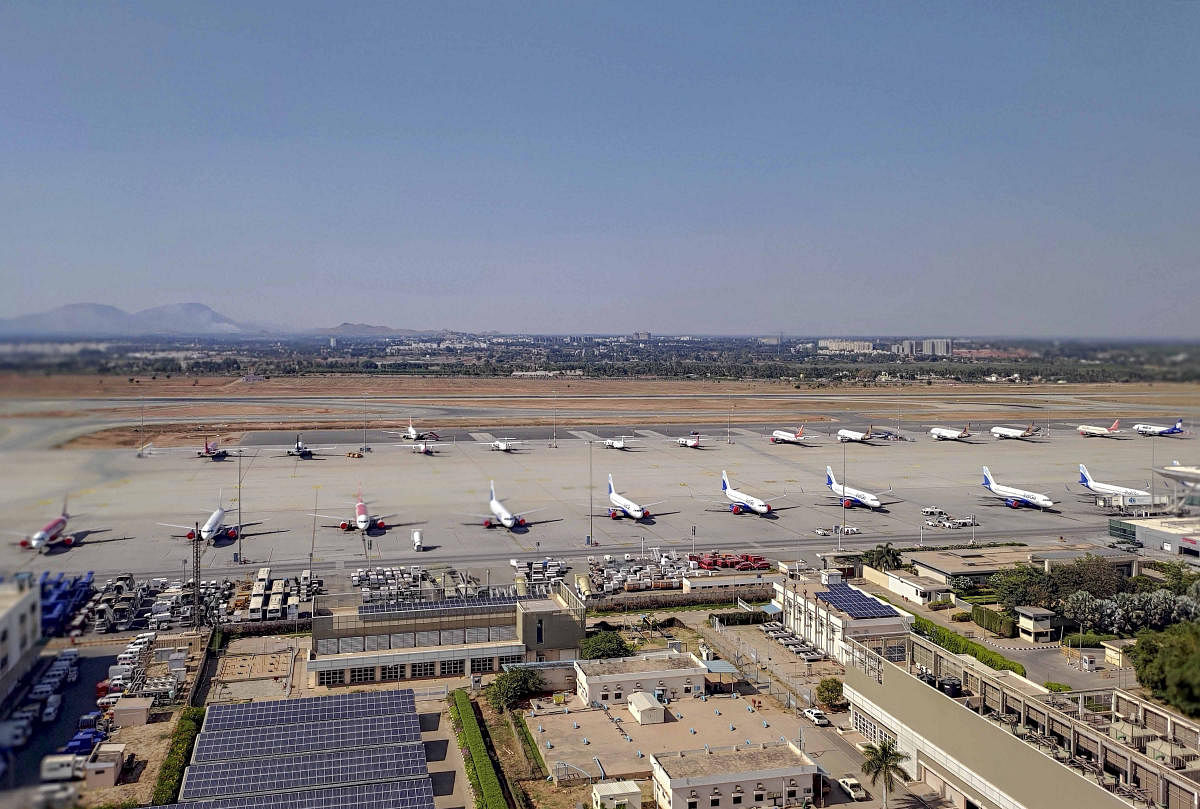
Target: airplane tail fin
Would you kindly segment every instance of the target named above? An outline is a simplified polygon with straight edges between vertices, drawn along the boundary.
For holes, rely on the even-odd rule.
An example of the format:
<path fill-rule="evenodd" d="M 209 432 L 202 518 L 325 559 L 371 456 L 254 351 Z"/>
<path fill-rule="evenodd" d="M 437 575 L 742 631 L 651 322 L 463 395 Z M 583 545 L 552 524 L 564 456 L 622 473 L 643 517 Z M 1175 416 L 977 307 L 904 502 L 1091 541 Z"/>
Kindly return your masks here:
<path fill-rule="evenodd" d="M 608 476 L 608 491 L 610 495 L 614 492 L 614 488 L 613 477 L 611 473 Z"/>
<path fill-rule="evenodd" d="M 1174 425 L 1177 430 L 1183 430 L 1183 420 L 1181 416 Z"/>
<path fill-rule="evenodd" d="M 494 501 L 496 498 L 494 485 L 494 481 L 489 481 L 490 499 Z"/>
<path fill-rule="evenodd" d="M 1115 419 L 1112 425 L 1109 429 L 1113 432 L 1117 431 L 1119 423 L 1119 419 Z"/>
<path fill-rule="evenodd" d="M 1086 486 L 1090 484 L 1092 479 L 1084 464 L 1079 464 L 1079 469 L 1080 477 L 1079 484 Z"/>
<path fill-rule="evenodd" d="M 963 436 L 965 437 L 970 435 L 970 424 L 968 421 L 965 426 L 963 432 Z"/>
<path fill-rule="evenodd" d="M 68 505 L 68 494 L 64 492 L 64 497 L 62 509 L 61 516 L 65 519 L 69 518 Z"/>
<path fill-rule="evenodd" d="M 994 484 L 994 480 L 987 465 L 982 467 L 983 475 L 983 485 L 990 489 Z"/>
<path fill-rule="evenodd" d="M 725 470 L 722 470 L 722 491 L 725 491 L 729 489 L 729 483 L 727 475 Z"/>
<path fill-rule="evenodd" d="M 863 438 L 869 438 L 873 436 L 873 425 L 869 425 L 866 433 Z"/>
<path fill-rule="evenodd" d="M 834 476 L 831 466 L 827 466 L 826 472 L 827 474 L 827 486 L 833 487 L 838 484 Z"/>
<path fill-rule="evenodd" d="M 805 425 L 801 425 L 795 432 L 795 438 L 802 438 L 804 433 Z"/>

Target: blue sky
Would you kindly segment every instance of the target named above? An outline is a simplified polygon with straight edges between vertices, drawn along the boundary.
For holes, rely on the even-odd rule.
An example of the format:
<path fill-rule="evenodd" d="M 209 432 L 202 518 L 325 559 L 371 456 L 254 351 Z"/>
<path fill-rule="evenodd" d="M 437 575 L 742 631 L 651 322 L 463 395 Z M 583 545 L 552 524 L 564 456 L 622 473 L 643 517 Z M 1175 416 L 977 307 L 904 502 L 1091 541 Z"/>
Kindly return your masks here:
<path fill-rule="evenodd" d="M 349 320 L 403 327 L 552 332 L 901 333 L 1199 337 L 1200 239 L 1200 3 L 457 3 L 9 3 L 0 6 L 0 268 L 7 289 L 0 317 L 49 308 L 60 302 L 95 301 L 130 309 L 196 299 L 240 320 L 323 326 Z"/>

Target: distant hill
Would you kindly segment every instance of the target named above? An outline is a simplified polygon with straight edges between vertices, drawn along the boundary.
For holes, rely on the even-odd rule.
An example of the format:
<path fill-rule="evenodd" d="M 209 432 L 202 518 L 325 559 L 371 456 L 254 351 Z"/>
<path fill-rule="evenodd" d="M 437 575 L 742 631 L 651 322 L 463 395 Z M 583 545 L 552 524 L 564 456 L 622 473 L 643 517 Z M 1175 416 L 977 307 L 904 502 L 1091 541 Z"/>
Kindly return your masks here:
<path fill-rule="evenodd" d="M 249 334 L 260 333 L 261 329 L 240 324 L 200 303 L 182 303 L 150 308 L 132 314 L 110 305 L 83 303 L 65 305 L 47 312 L 0 320 L 0 334 L 10 336 L 44 337 L 61 336 L 100 337 L 122 337 L 164 335 L 193 335 L 200 336 Z"/>
<path fill-rule="evenodd" d="M 328 336 L 368 336 L 372 337 L 387 336 L 408 336 L 422 334 L 430 334 L 435 332 L 406 329 L 399 329 L 383 326 L 344 322 L 338 326 L 331 328 L 312 330 L 313 334 Z"/>

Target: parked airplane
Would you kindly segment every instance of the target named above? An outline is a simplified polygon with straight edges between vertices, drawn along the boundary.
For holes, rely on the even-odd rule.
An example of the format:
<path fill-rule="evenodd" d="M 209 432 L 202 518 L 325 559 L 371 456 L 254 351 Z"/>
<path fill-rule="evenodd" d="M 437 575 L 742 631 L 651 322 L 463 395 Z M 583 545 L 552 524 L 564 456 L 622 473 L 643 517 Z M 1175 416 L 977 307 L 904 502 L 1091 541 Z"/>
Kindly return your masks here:
<path fill-rule="evenodd" d="M 297 433 L 295 442 L 286 450 L 285 454 L 277 457 L 296 457 L 302 459 L 310 459 L 327 451 L 330 448 L 324 447 L 310 447 L 303 442 Z"/>
<path fill-rule="evenodd" d="M 1005 504 L 1012 508 L 1019 508 L 1023 504 L 1042 509 L 1050 508 L 1054 505 L 1054 501 L 1046 495 L 999 484 L 993 478 L 987 466 L 983 466 L 983 480 L 982 485 L 995 495 L 1004 500 Z"/>
<path fill-rule="evenodd" d="M 878 437 L 873 431 L 873 426 L 869 426 L 866 432 L 859 432 L 847 429 L 840 429 L 836 435 L 837 440 L 842 443 L 851 442 L 867 443 L 872 439 Z"/>
<path fill-rule="evenodd" d="M 1173 426 L 1169 427 L 1139 423 L 1132 426 L 1133 431 L 1144 436 L 1155 436 L 1178 435 L 1184 433 L 1183 421 L 1180 417 Z"/>
<path fill-rule="evenodd" d="M 949 440 L 951 441 L 964 440 L 972 435 L 969 431 L 969 423 L 960 431 L 949 428 L 939 427 L 935 426 L 929 430 L 929 435 L 936 440 Z"/>
<path fill-rule="evenodd" d="M 752 512 L 762 515 L 770 514 L 772 510 L 771 505 L 765 501 L 735 489 L 730 484 L 725 470 L 722 470 L 722 491 L 730 502 L 728 507 L 730 512 L 737 514 L 745 512 Z"/>
<path fill-rule="evenodd" d="M 205 541 L 224 536 L 233 539 L 237 537 L 246 524 L 236 524 L 230 525 L 225 523 L 225 517 L 226 513 L 222 504 L 223 498 L 219 493 L 217 508 L 199 528 L 199 538 Z M 194 526 L 163 523 L 157 525 L 181 529 L 187 532 L 181 536 L 193 541 L 197 536 Z"/>
<path fill-rule="evenodd" d="M 439 440 L 440 436 L 434 431 L 419 431 L 414 428 L 411 418 L 409 420 L 408 428 L 403 431 L 385 431 L 391 434 L 397 435 L 409 441 L 420 441 L 428 439 L 435 441 Z"/>
<path fill-rule="evenodd" d="M 520 515 L 511 513 L 496 496 L 495 492 L 494 481 L 489 481 L 489 505 L 490 515 L 472 515 L 482 518 L 484 527 L 489 528 L 501 526 L 510 530 L 527 526 L 526 516 L 545 509 L 539 509 Z"/>
<path fill-rule="evenodd" d="M 850 508 L 857 504 L 873 509 L 881 508 L 882 504 L 878 496 L 868 492 L 850 487 L 842 483 L 838 483 L 830 466 L 826 466 L 827 478 L 826 483 L 830 490 L 841 499 L 843 507 Z"/>
<path fill-rule="evenodd" d="M 213 461 L 222 461 L 229 457 L 230 453 L 228 450 L 219 448 L 219 437 L 214 437 L 212 441 L 205 440 L 202 450 L 196 450 L 196 457 L 201 458 L 207 458 Z"/>
<path fill-rule="evenodd" d="M 410 444 L 398 444 L 393 446 L 410 448 L 414 454 L 434 455 L 437 450 L 436 449 L 444 444 L 442 443 L 425 440 Z"/>
<path fill-rule="evenodd" d="M 643 506 L 624 496 L 615 490 L 612 473 L 608 477 L 608 494 L 611 506 L 608 510 L 608 516 L 615 520 L 623 516 L 636 520 L 648 519 L 652 516 L 648 507 L 665 501 L 650 503 Z"/>
<path fill-rule="evenodd" d="M 20 547 L 37 551 L 41 554 L 56 545 L 70 547 L 75 544 L 76 540 L 74 536 L 64 533 L 70 518 L 67 507 L 67 499 L 65 495 L 62 510 L 60 515 L 43 526 L 40 530 L 29 536 L 25 536 L 17 543 Z"/>
<path fill-rule="evenodd" d="M 1103 427 L 1087 425 L 1078 425 L 1077 430 L 1082 437 L 1111 437 L 1124 431 L 1118 430 L 1119 419 L 1113 421 L 1112 426 L 1107 428 Z"/>
<path fill-rule="evenodd" d="M 509 452 L 517 448 L 521 444 L 526 442 L 510 437 L 499 438 L 489 442 L 477 442 L 478 444 L 487 446 L 493 451 Z"/>
<path fill-rule="evenodd" d="M 813 436 L 804 434 L 805 426 L 801 425 L 794 433 L 783 430 L 774 430 L 769 437 L 770 443 L 781 443 L 802 444 L 808 439 L 813 438 Z"/>
<path fill-rule="evenodd" d="M 706 437 L 695 431 L 693 431 L 687 436 L 674 439 L 674 441 L 678 446 L 697 449 L 701 448 L 701 439 Z"/>
<path fill-rule="evenodd" d="M 1092 478 L 1084 465 L 1080 463 L 1079 468 L 1080 477 L 1078 482 L 1088 489 L 1099 494 L 1130 496 L 1151 496 L 1151 492 L 1097 482 Z"/>
<path fill-rule="evenodd" d="M 604 448 L 610 448 L 620 450 L 624 450 L 630 448 L 633 444 L 634 436 L 616 436 L 618 437 L 605 439 L 603 443 Z"/>
<path fill-rule="evenodd" d="M 1040 431 L 1040 428 L 1031 422 L 1027 428 L 1021 429 L 1002 426 L 995 426 L 991 428 L 990 432 L 994 439 L 1023 439 L 1031 437 Z"/>
<path fill-rule="evenodd" d="M 320 517 L 337 521 L 336 527 L 344 531 L 366 531 L 374 529 L 384 531 L 387 527 L 386 520 L 394 515 L 379 516 L 371 514 L 360 493 L 357 497 L 357 501 L 354 508 L 354 515 L 352 519 L 310 512 L 309 516 Z"/>

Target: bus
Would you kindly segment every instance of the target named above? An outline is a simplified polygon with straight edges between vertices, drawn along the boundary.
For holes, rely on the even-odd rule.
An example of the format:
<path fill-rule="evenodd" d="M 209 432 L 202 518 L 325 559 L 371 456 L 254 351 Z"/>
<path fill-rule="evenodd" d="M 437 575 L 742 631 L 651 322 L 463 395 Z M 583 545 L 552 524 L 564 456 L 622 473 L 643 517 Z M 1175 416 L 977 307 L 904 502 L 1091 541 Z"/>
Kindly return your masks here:
<path fill-rule="evenodd" d="M 279 620 L 282 618 L 283 602 L 283 593 L 273 593 L 270 598 L 266 612 L 265 619 L 269 621 Z"/>
<path fill-rule="evenodd" d="M 256 581 L 260 583 L 265 587 L 270 579 L 270 567 L 263 567 L 258 570 Z"/>
<path fill-rule="evenodd" d="M 250 601 L 248 611 L 248 619 L 252 621 L 263 620 L 263 596 L 258 596 L 253 596 Z"/>
<path fill-rule="evenodd" d="M 285 592 L 285 588 L 286 582 L 282 579 L 277 579 L 272 582 L 272 584 L 270 592 L 272 596 L 277 595 L 283 595 Z"/>

